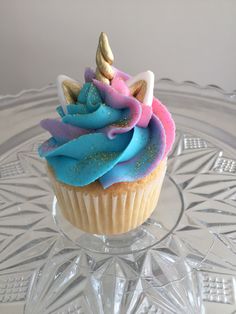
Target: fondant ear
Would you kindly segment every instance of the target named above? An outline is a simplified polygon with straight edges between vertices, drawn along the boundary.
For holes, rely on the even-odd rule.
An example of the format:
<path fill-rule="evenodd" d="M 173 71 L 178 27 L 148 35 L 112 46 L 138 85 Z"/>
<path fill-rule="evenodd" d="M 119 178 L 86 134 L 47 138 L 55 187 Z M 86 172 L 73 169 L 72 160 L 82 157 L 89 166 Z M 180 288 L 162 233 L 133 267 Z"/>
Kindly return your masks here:
<path fill-rule="evenodd" d="M 65 106 L 69 104 L 74 104 L 77 102 L 77 98 L 81 89 L 81 85 L 75 80 L 70 78 L 70 77 L 63 75 L 59 75 L 57 79 L 57 85 L 58 97 L 61 105 L 64 106 Z"/>
<path fill-rule="evenodd" d="M 154 80 L 154 76 L 153 72 L 149 71 L 145 71 L 147 72 L 140 73 L 137 75 L 127 80 L 126 83 L 130 90 L 131 94 L 141 102 L 145 104 L 145 105 L 152 106 L 153 96 Z"/>

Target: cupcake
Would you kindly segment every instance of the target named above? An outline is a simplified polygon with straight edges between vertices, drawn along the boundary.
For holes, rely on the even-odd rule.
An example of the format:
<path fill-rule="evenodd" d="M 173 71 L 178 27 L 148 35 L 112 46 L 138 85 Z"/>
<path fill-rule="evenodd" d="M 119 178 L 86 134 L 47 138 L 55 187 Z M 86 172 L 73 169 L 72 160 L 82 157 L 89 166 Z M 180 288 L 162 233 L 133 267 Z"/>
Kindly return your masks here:
<path fill-rule="evenodd" d="M 167 162 L 167 156 L 171 149 L 175 135 L 175 125 L 166 107 L 157 99 L 153 97 L 154 75 L 150 70 L 132 77 L 112 66 L 114 59 L 106 34 L 101 32 L 96 55 L 96 72 L 89 68 L 85 70 L 85 81 L 83 85 L 65 75 L 60 75 L 57 80 L 58 97 L 60 104 L 56 110 L 60 118 L 55 119 L 46 119 L 41 122 L 41 126 L 50 133 L 51 137 L 39 147 L 39 156 L 46 158 L 46 168 L 62 214 L 69 222 L 78 228 L 90 233 L 110 235 L 124 233 L 137 227 L 150 217 L 157 204 L 166 170 Z"/>

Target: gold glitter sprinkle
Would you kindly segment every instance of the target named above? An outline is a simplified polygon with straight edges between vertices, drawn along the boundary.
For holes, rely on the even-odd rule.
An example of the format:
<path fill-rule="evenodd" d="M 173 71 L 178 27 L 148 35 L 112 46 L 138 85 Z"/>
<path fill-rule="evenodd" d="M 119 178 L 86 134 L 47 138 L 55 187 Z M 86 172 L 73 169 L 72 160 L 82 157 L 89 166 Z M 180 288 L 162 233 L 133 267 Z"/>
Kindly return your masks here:
<path fill-rule="evenodd" d="M 145 150 L 146 154 L 139 160 L 136 161 L 135 166 L 135 170 L 138 170 L 143 166 L 148 163 L 152 163 L 155 158 L 157 153 L 157 148 L 155 144 L 149 144 L 146 148 Z"/>
<path fill-rule="evenodd" d="M 95 160 L 97 161 L 96 166 L 99 167 L 103 165 L 105 163 L 110 161 L 117 157 L 119 153 L 115 152 L 99 152 L 95 153 L 85 157 L 83 160 L 79 161 L 72 167 L 71 166 L 71 171 L 79 173 L 84 167 L 89 165 L 90 164 Z"/>
<path fill-rule="evenodd" d="M 125 118 L 113 124 L 112 125 L 112 126 L 117 127 L 125 127 L 129 125 L 130 121 L 130 119 L 129 118 Z"/>

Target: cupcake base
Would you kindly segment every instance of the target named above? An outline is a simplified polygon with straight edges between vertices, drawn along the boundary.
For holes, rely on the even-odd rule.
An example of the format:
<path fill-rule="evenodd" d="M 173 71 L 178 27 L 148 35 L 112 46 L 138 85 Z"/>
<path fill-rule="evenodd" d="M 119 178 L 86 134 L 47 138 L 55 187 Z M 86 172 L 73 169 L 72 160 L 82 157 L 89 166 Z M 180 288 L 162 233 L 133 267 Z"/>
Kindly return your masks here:
<path fill-rule="evenodd" d="M 58 182 L 51 167 L 47 165 L 48 174 L 52 184 L 59 206 L 64 217 L 72 224 L 76 227 L 86 232 L 97 234 L 112 235 L 125 233 L 137 227 L 150 217 L 155 208 L 158 201 L 162 185 L 166 170 L 166 165 L 167 161 L 163 160 L 155 170 L 147 176 L 134 182 L 124 182 L 115 184 L 105 190 L 98 181 L 90 184 L 84 187 L 76 187 Z"/>

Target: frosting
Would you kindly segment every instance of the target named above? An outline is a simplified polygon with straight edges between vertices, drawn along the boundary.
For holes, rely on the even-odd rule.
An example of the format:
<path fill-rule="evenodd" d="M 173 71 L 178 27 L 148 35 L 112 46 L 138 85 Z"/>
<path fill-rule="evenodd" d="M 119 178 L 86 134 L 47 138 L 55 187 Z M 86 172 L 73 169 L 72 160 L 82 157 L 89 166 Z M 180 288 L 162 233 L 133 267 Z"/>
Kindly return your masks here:
<path fill-rule="evenodd" d="M 175 126 L 170 114 L 164 105 L 158 100 L 153 97 L 154 75 L 150 70 L 132 77 L 112 66 L 114 58 L 106 34 L 101 32 L 96 55 L 96 61 L 97 67 L 95 72 L 88 67 L 85 71 L 85 83 L 82 87 L 78 82 L 64 75 L 60 75 L 57 80 L 57 87 L 60 104 L 56 109 L 59 119 L 46 119 L 41 122 L 41 126 L 53 136 L 39 147 L 39 153 L 41 157 L 45 157 L 60 182 L 75 186 L 85 186 L 97 180 L 106 188 L 117 182 L 134 181 L 147 175 L 166 157 L 172 146 L 175 134 Z"/>
<path fill-rule="evenodd" d="M 53 136 L 39 147 L 40 156 L 45 157 L 52 168 L 58 180 L 64 183 L 76 186 L 84 186 L 96 180 L 100 181 L 105 189 L 116 182 L 134 181 L 148 175 L 170 151 L 174 140 L 175 132 L 175 126 L 170 114 L 164 105 L 152 95 L 153 89 L 152 74 L 145 72 L 133 78 L 113 67 L 114 76 L 109 85 L 101 81 L 95 80 L 96 76 L 92 69 L 85 69 L 85 83 L 79 91 L 74 103 L 67 104 L 59 83 L 63 81 L 61 75 L 58 81 L 59 97 L 61 104 L 57 109 L 60 119 L 46 119 L 41 122 L 41 126 Z M 140 80 L 146 82 L 145 94 L 142 102 L 132 95 L 130 87 Z"/>

